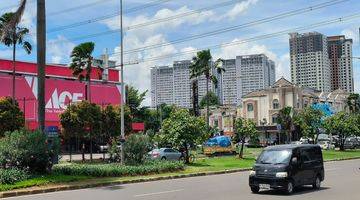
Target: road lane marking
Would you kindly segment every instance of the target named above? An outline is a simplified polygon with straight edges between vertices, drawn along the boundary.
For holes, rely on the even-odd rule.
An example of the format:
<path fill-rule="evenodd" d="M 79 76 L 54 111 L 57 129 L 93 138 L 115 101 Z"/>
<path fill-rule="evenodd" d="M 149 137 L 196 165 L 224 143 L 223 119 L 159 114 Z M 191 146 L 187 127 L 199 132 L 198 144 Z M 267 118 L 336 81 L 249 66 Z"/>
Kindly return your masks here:
<path fill-rule="evenodd" d="M 144 194 L 134 195 L 134 197 L 142 197 L 156 195 L 171 193 L 177 192 L 184 191 L 184 189 L 178 189 L 176 190 L 162 191 L 163 192 L 148 193 Z"/>

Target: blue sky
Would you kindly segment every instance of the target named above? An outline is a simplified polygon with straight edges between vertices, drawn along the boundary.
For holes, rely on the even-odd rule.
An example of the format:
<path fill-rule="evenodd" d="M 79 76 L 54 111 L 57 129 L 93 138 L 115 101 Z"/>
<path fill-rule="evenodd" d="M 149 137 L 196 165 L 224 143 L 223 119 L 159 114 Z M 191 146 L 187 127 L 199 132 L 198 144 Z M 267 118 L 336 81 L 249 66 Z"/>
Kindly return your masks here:
<path fill-rule="evenodd" d="M 214 9 L 206 10 L 164 22 L 129 30 L 126 29 L 124 40 L 125 51 L 159 43 L 166 43 L 170 41 L 231 26 L 238 25 L 289 11 L 304 8 L 331 0 L 240 0 L 229 3 L 225 6 L 218 6 Z M 161 47 L 125 55 L 125 62 L 135 62 L 140 61 L 140 64 L 125 66 L 125 81 L 143 90 L 150 89 L 150 67 L 157 65 L 170 65 L 173 60 L 190 59 L 194 54 L 183 54 L 176 57 L 169 57 L 154 61 L 141 62 L 141 61 L 164 55 L 182 52 L 190 52 L 210 46 L 233 41 L 239 41 L 260 35 L 281 31 L 311 24 L 322 21 L 359 13 L 360 1 L 356 0 L 348 0 L 334 5 L 298 15 L 217 35 L 176 44 L 171 44 Z M 107 31 L 119 29 L 119 17 L 114 17 L 109 19 L 47 34 L 47 63 L 62 63 L 67 64 L 69 60 L 69 55 L 73 47 L 81 42 L 92 41 L 96 43 L 95 56 L 100 56 L 107 47 L 110 53 L 119 52 L 119 33 L 109 34 L 91 38 L 74 40 L 75 38 Z M 47 30 L 119 12 L 119 0 L 86 0 L 47 0 Z M 124 0 L 124 27 L 130 27 L 147 22 L 197 10 L 206 7 L 231 1 L 227 0 L 210 1 L 206 0 L 170 0 L 158 5 L 142 9 L 129 13 L 127 10 L 153 2 L 155 0 Z M 283 76 L 290 79 L 289 54 L 288 34 L 280 36 L 227 47 L 216 48 L 211 50 L 214 58 L 233 58 L 237 55 L 260 53 L 264 53 L 276 62 L 277 68 L 277 78 Z M 360 17 L 352 20 L 306 30 L 301 32 L 315 31 L 328 35 L 336 35 L 343 34 L 354 40 L 353 51 L 354 56 L 360 56 L 358 29 Z M 26 11 L 23 18 L 22 25 L 27 27 L 32 31 L 28 39 L 36 47 L 35 37 L 36 25 L 35 17 L 36 13 L 35 0 L 28 0 Z M 358 60 L 354 60 L 355 90 L 360 93 L 360 64 Z M 36 54 L 35 50 L 31 55 L 26 55 L 22 49 L 18 49 L 18 60 L 36 61 Z M 13 0 L 1 0 L 0 14 L 16 8 L 7 8 L 17 2 Z M 11 58 L 11 50 L 0 44 L 0 58 Z M 81 9 L 72 9 L 91 3 L 95 4 Z M 114 60 L 119 60 L 119 55 L 115 54 L 110 56 Z M 144 105 L 150 105 L 150 92 Z"/>

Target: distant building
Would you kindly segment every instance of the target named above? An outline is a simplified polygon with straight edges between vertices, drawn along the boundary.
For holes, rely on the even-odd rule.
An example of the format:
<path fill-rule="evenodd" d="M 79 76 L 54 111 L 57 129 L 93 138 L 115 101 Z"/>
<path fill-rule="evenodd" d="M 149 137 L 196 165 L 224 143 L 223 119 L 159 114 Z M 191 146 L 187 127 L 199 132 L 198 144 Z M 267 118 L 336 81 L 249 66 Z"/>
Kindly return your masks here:
<path fill-rule="evenodd" d="M 174 61 L 172 68 L 168 66 L 155 67 L 151 68 L 151 107 L 155 108 L 156 107 L 163 104 L 175 105 L 184 108 L 192 108 L 192 93 L 191 84 L 193 80 L 190 79 L 190 72 L 189 68 L 191 64 L 191 60 L 185 60 L 181 61 Z M 198 81 L 198 89 L 199 101 L 205 96 L 206 92 L 206 80 L 205 76 L 201 76 L 197 79 Z M 214 86 L 210 80 L 209 87 L 209 91 L 214 91 Z"/>
<path fill-rule="evenodd" d="M 349 93 L 343 90 L 338 90 L 331 92 L 325 92 L 307 87 L 303 87 L 296 85 L 285 79 L 281 78 L 270 87 L 266 89 L 252 92 L 244 96 L 243 99 L 242 104 L 238 110 L 237 116 L 253 120 L 260 130 L 266 130 L 266 134 L 262 134 L 260 137 L 260 142 L 264 143 L 267 141 L 274 141 L 280 139 L 279 132 L 277 128 L 277 119 L 279 111 L 285 107 L 290 107 L 297 111 L 299 111 L 308 106 L 310 106 L 316 103 L 325 103 L 329 105 L 333 112 L 345 111 L 346 107 L 346 100 L 349 95 Z M 292 139 L 298 139 L 297 137 Z"/>
<path fill-rule="evenodd" d="M 219 76 L 219 92 L 218 96 L 220 97 L 220 102 L 224 105 L 231 105 L 236 106 L 238 103 L 237 91 L 238 91 L 237 81 L 239 77 L 239 73 L 237 71 L 236 64 L 236 60 L 234 59 L 230 59 L 228 60 L 224 60 L 223 67 L 225 70 L 221 76 Z"/>
<path fill-rule="evenodd" d="M 275 81 L 275 63 L 271 60 L 264 54 L 254 54 L 256 55 L 236 56 L 236 71 L 237 77 L 236 76 L 237 87 L 237 104 L 241 103 L 241 100 L 243 96 L 251 92 L 266 88 L 272 85 Z"/>
<path fill-rule="evenodd" d="M 313 88 L 326 92 L 330 92 L 331 88 L 331 71 L 329 61 L 327 39 L 325 35 L 315 32 L 311 32 L 309 33 L 300 34 L 298 33 L 290 33 L 290 37 L 289 41 L 290 47 L 290 56 L 291 74 L 291 78 L 293 83 L 301 86 Z"/>
<path fill-rule="evenodd" d="M 328 45 L 328 51 L 330 63 L 331 73 L 331 91 L 335 90 L 340 89 L 344 90 L 348 92 L 354 92 L 353 64 L 352 55 L 352 43 L 353 43 L 352 39 L 347 39 L 342 35 L 338 36 L 333 36 L 327 37 Z"/>

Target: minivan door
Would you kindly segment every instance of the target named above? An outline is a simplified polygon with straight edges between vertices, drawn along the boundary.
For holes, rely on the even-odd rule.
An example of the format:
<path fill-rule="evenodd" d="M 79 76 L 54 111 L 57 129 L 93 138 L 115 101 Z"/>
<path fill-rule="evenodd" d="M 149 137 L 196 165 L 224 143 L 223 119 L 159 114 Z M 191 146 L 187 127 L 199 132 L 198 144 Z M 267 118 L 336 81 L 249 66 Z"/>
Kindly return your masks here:
<path fill-rule="evenodd" d="M 302 185 L 311 184 L 313 183 L 314 176 L 314 165 L 311 154 L 311 149 L 307 148 L 305 148 L 300 150 L 301 158 L 300 170 L 302 175 Z"/>

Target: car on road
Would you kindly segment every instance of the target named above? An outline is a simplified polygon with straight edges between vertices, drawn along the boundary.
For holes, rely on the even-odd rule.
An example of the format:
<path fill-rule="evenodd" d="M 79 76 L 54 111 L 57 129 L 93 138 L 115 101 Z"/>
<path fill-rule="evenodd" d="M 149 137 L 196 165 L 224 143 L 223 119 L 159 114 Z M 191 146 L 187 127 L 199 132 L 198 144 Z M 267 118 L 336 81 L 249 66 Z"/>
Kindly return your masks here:
<path fill-rule="evenodd" d="M 160 149 L 155 149 L 149 152 L 148 153 L 148 157 L 153 160 L 173 160 L 180 161 L 184 160 L 184 156 L 182 153 L 175 149 L 171 148 L 158 148 Z"/>
<path fill-rule="evenodd" d="M 344 146 L 345 149 L 353 149 L 360 148 L 360 140 L 358 138 L 354 137 L 349 137 L 351 138 L 347 138 L 345 141 Z"/>
<path fill-rule="evenodd" d="M 312 185 L 314 189 L 319 189 L 324 178 L 324 169 L 322 153 L 319 145 L 303 144 L 299 145 L 281 145 L 268 147 L 264 149 L 257 159 L 249 175 L 249 185 L 253 193 L 258 193 L 260 189 L 279 189 L 284 191 L 288 194 L 293 193 L 295 187 L 298 187 L 304 185 Z"/>
<path fill-rule="evenodd" d="M 324 141 L 319 141 L 318 144 L 321 148 L 322 149 L 326 150 L 329 149 L 335 149 L 335 145 L 330 143 L 330 141 L 328 141 L 322 140 Z"/>

